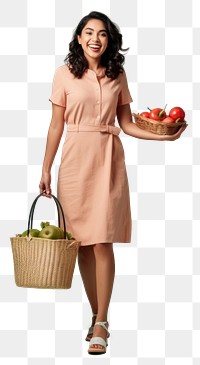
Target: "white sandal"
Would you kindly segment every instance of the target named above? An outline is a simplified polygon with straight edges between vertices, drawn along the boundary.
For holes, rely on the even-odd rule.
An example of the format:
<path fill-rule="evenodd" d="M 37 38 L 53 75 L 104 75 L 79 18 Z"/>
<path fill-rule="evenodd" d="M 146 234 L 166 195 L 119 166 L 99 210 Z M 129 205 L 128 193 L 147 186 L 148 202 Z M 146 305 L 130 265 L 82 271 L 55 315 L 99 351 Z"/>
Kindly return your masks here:
<path fill-rule="evenodd" d="M 106 338 L 106 342 L 102 337 L 92 337 L 92 339 L 90 340 L 88 352 L 90 354 L 96 355 L 101 354 L 105 354 L 106 352 L 106 348 L 108 344 Z M 109 325 L 107 321 L 105 322 L 96 322 L 95 325 L 99 325 L 105 329 L 107 333 L 107 338 L 110 337 L 110 334 L 106 325 L 107 324 Z M 90 347 L 93 345 L 100 345 L 105 348 L 103 349 L 93 347 Z"/>

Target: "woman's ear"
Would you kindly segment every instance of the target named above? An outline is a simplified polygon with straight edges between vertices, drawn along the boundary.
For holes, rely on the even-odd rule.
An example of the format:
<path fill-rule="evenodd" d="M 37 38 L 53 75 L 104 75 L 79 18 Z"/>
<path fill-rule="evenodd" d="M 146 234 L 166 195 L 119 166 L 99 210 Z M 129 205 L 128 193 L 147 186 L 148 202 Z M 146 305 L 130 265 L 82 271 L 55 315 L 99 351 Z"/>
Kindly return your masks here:
<path fill-rule="evenodd" d="M 78 34 L 77 39 L 79 44 L 81 44 L 81 38 Z"/>

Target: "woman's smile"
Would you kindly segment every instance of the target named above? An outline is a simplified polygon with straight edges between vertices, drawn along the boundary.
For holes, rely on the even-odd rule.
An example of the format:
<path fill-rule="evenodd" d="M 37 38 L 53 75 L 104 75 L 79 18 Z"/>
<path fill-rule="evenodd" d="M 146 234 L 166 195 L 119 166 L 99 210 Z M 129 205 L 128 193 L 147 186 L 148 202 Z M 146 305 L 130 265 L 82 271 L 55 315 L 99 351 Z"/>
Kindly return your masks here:
<path fill-rule="evenodd" d="M 101 46 L 100 45 L 90 44 L 88 46 L 89 50 L 90 49 L 94 52 L 98 52 L 101 48 Z"/>

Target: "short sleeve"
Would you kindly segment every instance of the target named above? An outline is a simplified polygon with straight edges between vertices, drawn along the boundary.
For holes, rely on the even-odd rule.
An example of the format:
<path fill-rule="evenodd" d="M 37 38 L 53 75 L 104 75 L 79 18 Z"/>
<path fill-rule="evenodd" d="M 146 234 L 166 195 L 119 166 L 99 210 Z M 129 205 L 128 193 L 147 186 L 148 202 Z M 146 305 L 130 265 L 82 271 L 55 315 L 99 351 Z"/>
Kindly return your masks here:
<path fill-rule="evenodd" d="M 128 85 L 127 79 L 125 71 L 122 71 L 124 72 L 120 74 L 120 82 L 121 86 L 120 91 L 118 98 L 118 105 L 123 105 L 131 103 L 133 101 L 129 90 Z"/>
<path fill-rule="evenodd" d="M 49 100 L 50 101 L 53 103 L 63 107 L 66 107 L 66 93 L 64 85 L 64 78 L 62 70 L 62 66 L 60 67 L 58 67 L 55 72 L 52 85 L 52 92 L 50 97 Z"/>

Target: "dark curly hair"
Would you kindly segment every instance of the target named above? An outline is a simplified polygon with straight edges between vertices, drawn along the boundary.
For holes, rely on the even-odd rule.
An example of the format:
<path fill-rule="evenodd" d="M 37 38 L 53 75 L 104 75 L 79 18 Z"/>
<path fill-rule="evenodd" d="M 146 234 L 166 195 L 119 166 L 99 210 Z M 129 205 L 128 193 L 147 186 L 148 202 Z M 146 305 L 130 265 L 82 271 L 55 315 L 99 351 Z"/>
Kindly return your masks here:
<path fill-rule="evenodd" d="M 127 52 L 129 48 L 123 49 L 122 46 L 122 34 L 121 34 L 118 26 L 114 23 L 104 14 L 96 11 L 95 11 L 93 11 L 81 19 L 78 25 L 74 31 L 72 39 L 69 45 L 69 52 L 64 61 L 68 66 L 70 70 L 77 78 L 81 78 L 83 74 L 88 68 L 88 64 L 87 60 L 84 55 L 82 47 L 78 42 L 78 35 L 81 35 L 82 30 L 90 19 L 97 19 L 102 21 L 105 25 L 106 29 L 108 33 L 108 46 L 104 52 L 101 57 L 101 66 L 107 68 L 105 72 L 106 76 L 112 79 L 116 79 L 123 70 L 122 66 L 125 62 L 125 58 L 123 54 L 119 53 L 119 51 Z"/>

